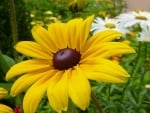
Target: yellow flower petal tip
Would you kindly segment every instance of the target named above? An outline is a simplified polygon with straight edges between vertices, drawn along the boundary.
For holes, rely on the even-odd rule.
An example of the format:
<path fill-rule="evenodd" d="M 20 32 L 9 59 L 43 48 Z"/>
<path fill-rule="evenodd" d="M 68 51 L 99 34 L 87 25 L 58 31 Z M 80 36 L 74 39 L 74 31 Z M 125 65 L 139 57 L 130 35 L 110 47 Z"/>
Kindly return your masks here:
<path fill-rule="evenodd" d="M 112 83 L 120 83 L 124 82 L 127 77 L 129 77 L 128 73 L 119 65 L 110 60 L 113 56 L 125 54 L 134 53 L 134 49 L 127 45 L 119 42 L 112 42 L 123 34 L 113 30 L 104 31 L 96 34 L 90 37 L 90 34 L 89 34 L 94 17 L 93 15 L 84 20 L 77 18 L 70 21 L 66 23 L 53 23 L 48 26 L 48 30 L 40 26 L 33 27 L 32 32 L 33 38 L 37 41 L 26 41 L 20 42 L 14 47 L 18 52 L 24 55 L 31 57 L 31 59 L 16 64 L 6 73 L 6 80 L 13 78 L 18 77 L 11 89 L 11 94 L 15 96 L 22 92 L 26 90 L 23 102 L 23 108 L 25 113 L 35 113 L 36 110 L 42 98 L 45 94 L 47 92 L 48 99 L 51 106 L 55 111 L 59 112 L 66 111 L 68 107 L 68 101 L 69 99 L 78 107 L 83 110 L 84 110 L 89 106 L 91 93 L 91 88 L 89 80 L 93 80 L 98 81 Z"/>
<path fill-rule="evenodd" d="M 5 89 L 1 87 L 0 88 L 0 99 L 1 99 L 6 96 L 8 95 L 8 91 Z"/>
<path fill-rule="evenodd" d="M 0 113 L 14 113 L 14 112 L 10 107 L 3 104 L 0 104 Z"/>

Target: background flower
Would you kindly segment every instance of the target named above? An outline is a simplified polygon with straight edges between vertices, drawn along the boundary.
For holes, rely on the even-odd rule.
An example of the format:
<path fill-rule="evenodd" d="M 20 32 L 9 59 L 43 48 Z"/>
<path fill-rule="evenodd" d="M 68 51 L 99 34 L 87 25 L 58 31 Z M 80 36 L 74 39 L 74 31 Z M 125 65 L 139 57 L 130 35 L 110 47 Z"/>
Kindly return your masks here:
<path fill-rule="evenodd" d="M 67 0 L 68 6 L 71 8 L 69 9 L 75 10 L 79 10 L 83 8 L 83 6 L 84 8 L 87 3 L 87 0 Z"/>
<path fill-rule="evenodd" d="M 140 24 L 140 25 L 143 29 L 145 26 L 146 25 L 150 25 L 150 12 L 139 10 L 138 11 L 134 11 L 126 13 L 122 13 L 118 16 L 117 17 L 123 25 L 127 28 L 127 27 L 131 27 L 136 24 Z"/>
<path fill-rule="evenodd" d="M 0 113 L 14 113 L 12 109 L 8 106 L 0 103 Z M 5 89 L 1 87 L 0 88 L 0 99 L 1 99 L 6 96 L 8 95 L 8 91 Z"/>
<path fill-rule="evenodd" d="M 137 39 L 140 41 L 146 42 L 150 42 L 150 26 L 145 26 L 139 34 L 139 37 Z"/>
<path fill-rule="evenodd" d="M 9 107 L 3 104 L 0 104 L 0 113 L 14 113 L 12 109 Z"/>
<path fill-rule="evenodd" d="M 9 92 L 5 89 L 1 87 L 0 88 L 0 99 L 1 99 L 7 95 L 8 93 Z"/>
<path fill-rule="evenodd" d="M 125 34 L 128 30 L 122 26 L 123 25 L 119 23 L 121 22 L 116 18 L 111 18 L 105 17 L 105 19 L 97 17 L 94 21 L 91 28 L 91 31 L 95 34 L 101 31 L 106 30 L 116 30 Z"/>

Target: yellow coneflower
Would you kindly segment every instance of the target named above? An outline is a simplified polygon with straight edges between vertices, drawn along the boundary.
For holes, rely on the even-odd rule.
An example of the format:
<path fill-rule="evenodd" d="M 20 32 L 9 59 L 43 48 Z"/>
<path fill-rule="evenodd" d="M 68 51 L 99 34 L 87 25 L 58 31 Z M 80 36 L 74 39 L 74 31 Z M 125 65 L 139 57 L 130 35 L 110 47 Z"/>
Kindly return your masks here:
<path fill-rule="evenodd" d="M 123 35 L 121 33 L 113 30 L 106 30 L 98 33 L 94 35 L 89 38 L 89 34 L 92 22 L 94 17 L 90 16 L 85 20 L 79 18 L 71 20 L 66 23 L 53 23 L 48 26 L 48 30 L 40 26 L 36 26 L 32 29 L 32 33 L 35 40 L 35 42 L 31 41 L 22 41 L 18 43 L 14 48 L 20 53 L 33 58 L 26 61 L 21 62 L 15 65 L 7 72 L 6 79 L 8 80 L 15 77 L 18 77 L 11 89 L 11 95 L 15 96 L 19 94 L 28 88 L 28 89 L 24 97 L 23 104 L 24 113 L 35 113 L 36 109 L 45 93 L 47 94 L 49 102 L 51 106 L 55 111 L 60 112 L 63 110 L 66 111 L 68 107 L 68 103 L 69 97 L 73 103 L 81 109 L 84 110 L 87 108 L 90 102 L 91 88 L 89 80 L 94 80 L 103 82 L 116 83 L 120 83 L 124 82 L 129 75 L 121 66 L 108 59 L 113 56 L 123 54 L 134 53 L 135 51 L 129 46 L 120 42 L 113 42 L 111 41 Z"/>

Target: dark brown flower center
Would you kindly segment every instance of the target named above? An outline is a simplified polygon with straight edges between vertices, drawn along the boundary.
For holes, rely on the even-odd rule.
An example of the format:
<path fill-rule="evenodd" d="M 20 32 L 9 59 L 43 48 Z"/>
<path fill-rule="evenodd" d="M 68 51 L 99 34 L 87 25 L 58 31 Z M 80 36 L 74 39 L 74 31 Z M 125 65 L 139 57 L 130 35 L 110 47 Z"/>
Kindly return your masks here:
<path fill-rule="evenodd" d="M 56 68 L 54 69 L 64 70 L 72 67 L 78 64 L 80 60 L 81 54 L 77 51 L 73 49 L 67 48 L 65 48 L 58 51 L 59 52 L 54 53 L 53 60 L 53 66 Z"/>

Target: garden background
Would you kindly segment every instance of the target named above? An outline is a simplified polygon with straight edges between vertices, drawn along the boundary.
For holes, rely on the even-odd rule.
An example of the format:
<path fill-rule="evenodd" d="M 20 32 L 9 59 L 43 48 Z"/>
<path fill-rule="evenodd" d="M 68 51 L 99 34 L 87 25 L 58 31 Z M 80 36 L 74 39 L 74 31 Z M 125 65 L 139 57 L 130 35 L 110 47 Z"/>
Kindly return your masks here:
<path fill-rule="evenodd" d="M 112 18 L 122 13 L 122 12 L 132 10 L 132 5 L 124 0 L 89 0 L 85 5 L 84 3 L 79 7 L 73 5 L 69 5 L 65 0 L 6 0 L 2 1 L 0 1 L 0 87 L 10 90 L 11 86 L 15 79 L 11 80 L 9 82 L 5 80 L 5 75 L 11 66 L 18 62 L 28 59 L 28 58 L 24 56 L 17 53 L 14 49 L 14 45 L 18 42 L 24 40 L 32 40 L 31 29 L 33 26 L 38 24 L 47 27 L 48 24 L 61 21 L 62 22 L 66 22 L 74 18 L 79 17 L 85 18 L 91 15 L 94 15 L 98 17 L 104 18 L 105 16 L 112 17 Z M 95 92 L 95 96 L 103 109 L 104 113 L 150 113 L 150 42 L 135 42 L 135 39 L 130 37 L 129 35 L 128 39 L 131 45 L 135 49 L 137 53 L 121 57 L 119 57 L 119 63 L 129 72 L 131 76 L 126 83 L 122 84 L 112 84 L 97 82 L 93 82 L 92 87 L 93 91 Z M 21 105 L 20 97 L 12 97 L 9 95 L 4 98 L 0 100 L 0 103 L 4 103 L 8 105 L 13 108 Z M 91 102 L 90 106 L 86 111 L 82 111 L 72 105 L 68 113 L 97 113 L 97 107 Z M 37 113 L 55 113 L 46 103 L 47 101 L 46 96 L 42 101 L 37 110 Z M 141 9 L 150 10 L 150 8 L 141 6 L 143 7 L 135 7 L 133 8 Z"/>

